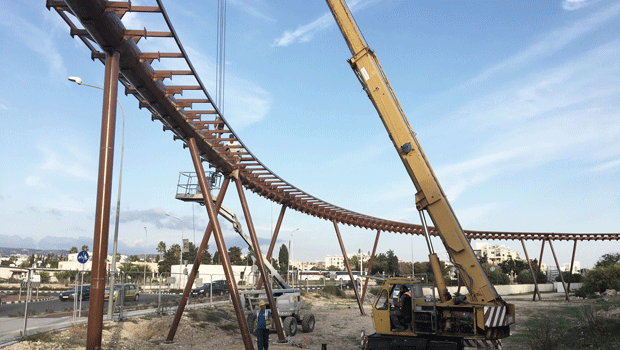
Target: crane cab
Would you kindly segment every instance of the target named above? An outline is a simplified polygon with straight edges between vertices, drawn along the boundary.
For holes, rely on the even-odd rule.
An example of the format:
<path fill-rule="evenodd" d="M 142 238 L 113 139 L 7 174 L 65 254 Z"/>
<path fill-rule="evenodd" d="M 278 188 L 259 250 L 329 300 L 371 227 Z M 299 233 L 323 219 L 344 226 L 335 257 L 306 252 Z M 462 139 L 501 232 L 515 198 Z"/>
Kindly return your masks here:
<path fill-rule="evenodd" d="M 483 304 L 473 304 L 466 302 L 466 297 L 454 298 L 442 304 L 436 296 L 436 290 L 434 285 L 421 283 L 410 278 L 390 278 L 385 281 L 372 304 L 372 319 L 376 333 L 368 337 L 367 349 L 385 349 L 390 344 L 397 344 L 404 349 L 462 349 L 465 344 L 482 344 L 491 349 L 501 347 L 501 338 L 509 336 L 509 325 L 514 323 L 514 305 L 501 302 L 491 305 L 487 303 Z M 408 290 L 411 307 L 403 307 L 407 297 L 400 298 L 404 286 Z"/>

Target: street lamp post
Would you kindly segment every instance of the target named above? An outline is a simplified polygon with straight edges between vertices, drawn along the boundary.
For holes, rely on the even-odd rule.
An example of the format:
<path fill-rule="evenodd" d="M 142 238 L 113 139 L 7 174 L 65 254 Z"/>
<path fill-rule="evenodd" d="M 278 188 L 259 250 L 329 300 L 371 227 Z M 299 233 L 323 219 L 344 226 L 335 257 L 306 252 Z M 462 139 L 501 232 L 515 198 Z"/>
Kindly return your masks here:
<path fill-rule="evenodd" d="M 144 227 L 145 231 L 145 246 L 144 263 L 144 274 L 143 281 L 145 288 L 146 286 L 146 269 L 147 263 L 146 259 L 147 243 L 147 238 L 148 236 L 147 231 L 147 227 Z"/>
<path fill-rule="evenodd" d="M 181 219 L 171 215 L 167 213 L 165 213 L 165 215 L 180 221 L 182 230 L 182 242 L 180 248 L 180 262 L 179 281 L 179 289 L 181 285 L 180 279 L 181 281 L 182 272 L 182 268 L 183 264 L 182 261 L 183 247 L 184 235 L 184 231 L 183 227 L 184 225 L 182 220 Z"/>
<path fill-rule="evenodd" d="M 116 210 L 115 227 L 113 243 L 113 249 L 110 278 L 110 288 L 109 297 L 113 293 L 115 281 L 116 267 L 117 246 L 118 240 L 119 218 L 120 210 L 121 190 L 123 165 L 124 147 L 125 121 L 125 116 L 123 107 L 120 101 L 117 98 L 117 102 L 121 108 L 122 116 L 122 136 L 121 155 L 119 177 L 117 200 Z M 80 77 L 71 76 L 67 79 L 78 84 L 102 90 L 105 90 L 101 87 L 83 83 Z M 108 315 L 107 313 L 108 320 L 112 320 L 113 312 L 113 304 L 111 296 L 108 303 Z"/>
<path fill-rule="evenodd" d="M 287 269 L 287 280 L 289 277 L 290 266 L 292 259 L 292 246 L 293 234 L 294 232 L 299 230 L 299 228 L 297 228 L 291 232 L 290 235 L 291 237 L 289 241 L 289 247 Z"/>

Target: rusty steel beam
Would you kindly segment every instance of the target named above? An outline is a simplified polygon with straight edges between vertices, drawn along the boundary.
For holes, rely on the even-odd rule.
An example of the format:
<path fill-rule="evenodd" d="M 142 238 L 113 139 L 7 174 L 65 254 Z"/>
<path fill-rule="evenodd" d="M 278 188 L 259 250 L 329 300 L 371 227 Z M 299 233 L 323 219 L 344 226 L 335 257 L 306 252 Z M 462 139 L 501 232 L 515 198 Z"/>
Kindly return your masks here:
<path fill-rule="evenodd" d="M 207 247 L 213 228 L 213 223 L 210 221 L 207 226 L 191 271 L 188 278 L 181 300 L 178 307 L 167 337 L 167 342 L 172 342 L 176 333 L 180 321 L 183 313 L 194 282 L 201 264 L 202 258 Z M 230 182 L 230 178 L 225 178 L 221 186 L 215 205 L 215 211 L 219 212 L 221 206 Z"/>
<path fill-rule="evenodd" d="M 573 249 L 569 273 L 568 285 L 567 286 L 567 291 L 570 292 L 570 289 L 572 273 L 575 256 L 576 250 L 577 242 L 575 239 Z"/>
<path fill-rule="evenodd" d="M 285 211 L 286 211 L 286 206 L 282 206 L 276 225 L 267 253 L 266 257 L 267 261 L 271 262 L 271 259 L 273 251 L 275 247 L 275 244 L 277 240 L 283 219 Z M 262 284 L 262 279 L 258 281 L 257 288 L 257 289 L 261 290 Z"/>
<path fill-rule="evenodd" d="M 541 268 L 543 254 L 544 250 L 545 240 L 543 240 L 542 243 L 540 257 L 538 263 L 538 267 L 537 272 L 535 277 L 538 282 L 538 280 Z M 538 289 L 535 284 L 535 289 L 533 297 L 533 301 L 535 301 L 536 295 L 538 292 L 539 301 L 541 301 L 540 293 Z"/>
<path fill-rule="evenodd" d="M 361 315 L 365 315 L 365 313 L 355 281 L 352 272 L 349 261 L 339 230 L 336 220 L 332 220 L 337 236 L 338 240 L 343 256 L 344 262 L 351 280 L 353 289 L 357 300 Z"/>
<path fill-rule="evenodd" d="M 120 54 L 115 51 L 106 55 L 101 133 L 97 192 L 93 250 L 90 303 L 88 317 L 86 349 L 101 349 L 103 310 L 106 273 L 106 262 L 107 254 L 112 182 L 117 96 Z"/>
<path fill-rule="evenodd" d="M 535 288 L 535 294 L 538 293 L 539 300 L 541 299 L 540 296 L 540 294 L 538 286 L 537 276 L 535 276 L 529 256 L 525 245 L 523 238 L 521 241 L 526 257 L 530 271 L 532 275 L 532 278 L 534 282 Z"/>
<path fill-rule="evenodd" d="M 367 276 L 371 276 L 372 267 L 372 263 L 373 264 L 377 246 L 381 230 L 377 230 L 376 238 L 374 244 L 373 248 L 369 262 Z M 361 300 L 361 304 L 363 305 L 365 299 L 369 278 L 367 277 L 365 279 Z M 413 265 L 412 268 L 413 270 Z"/>
<path fill-rule="evenodd" d="M 238 194 L 244 214 L 248 228 L 256 258 L 257 265 L 261 275 L 261 279 L 263 282 L 269 303 L 280 344 L 286 341 L 281 321 L 275 300 L 273 296 L 268 274 L 264 262 L 263 257 L 253 223 L 243 188 L 241 182 L 239 181 L 237 172 L 233 172 L 233 176 L 237 176 L 235 182 Z"/>
<path fill-rule="evenodd" d="M 566 298 L 566 301 L 569 301 L 569 297 L 565 282 L 559 264 L 551 241 L 549 241 L 549 243 L 558 271 L 564 290 Z"/>
<path fill-rule="evenodd" d="M 240 330 L 246 350 L 254 350 L 253 344 L 251 339 L 241 303 L 239 297 L 237 286 L 234 275 L 226 248 L 221 229 L 214 206 L 200 156 L 196 141 L 190 137 L 188 144 L 196 172 L 203 195 L 204 202 L 207 209 L 210 222 L 213 223 L 213 230 L 216 243 L 227 281 L 232 301 Z"/>

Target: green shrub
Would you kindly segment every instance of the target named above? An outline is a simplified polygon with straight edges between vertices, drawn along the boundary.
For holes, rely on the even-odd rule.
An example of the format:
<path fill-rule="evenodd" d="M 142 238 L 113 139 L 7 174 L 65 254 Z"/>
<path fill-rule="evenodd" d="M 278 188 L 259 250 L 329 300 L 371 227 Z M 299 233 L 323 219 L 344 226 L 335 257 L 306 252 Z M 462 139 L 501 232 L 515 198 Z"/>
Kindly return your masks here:
<path fill-rule="evenodd" d="M 510 278 L 505 273 L 495 270 L 497 271 L 491 271 L 487 272 L 487 276 L 488 276 L 490 282 L 495 285 L 506 285 L 510 283 Z"/>
<path fill-rule="evenodd" d="M 586 273 L 583 279 L 583 286 L 576 294 L 583 297 L 592 295 L 597 292 L 601 293 L 609 289 L 620 290 L 620 264 L 613 265 L 608 265 L 594 268 Z"/>
<path fill-rule="evenodd" d="M 518 284 L 533 284 L 534 282 L 532 276 L 532 275 L 529 270 L 525 270 L 521 272 L 520 272 L 516 279 L 515 279 Z M 539 273 L 538 283 L 546 283 L 547 279 L 546 275 L 542 272 Z"/>
<path fill-rule="evenodd" d="M 564 271 L 563 273 L 562 271 L 562 277 L 560 277 L 560 275 L 556 276 L 555 281 L 557 282 L 561 282 L 563 278 L 566 283 L 568 283 L 569 279 L 569 273 L 568 271 Z M 582 282 L 582 277 L 584 277 L 580 274 L 571 274 L 570 279 L 571 283 L 578 283 Z"/>
<path fill-rule="evenodd" d="M 323 293 L 329 295 L 337 296 L 338 297 L 342 297 L 345 295 L 343 291 L 337 287 L 335 286 L 325 286 L 323 289 Z"/>

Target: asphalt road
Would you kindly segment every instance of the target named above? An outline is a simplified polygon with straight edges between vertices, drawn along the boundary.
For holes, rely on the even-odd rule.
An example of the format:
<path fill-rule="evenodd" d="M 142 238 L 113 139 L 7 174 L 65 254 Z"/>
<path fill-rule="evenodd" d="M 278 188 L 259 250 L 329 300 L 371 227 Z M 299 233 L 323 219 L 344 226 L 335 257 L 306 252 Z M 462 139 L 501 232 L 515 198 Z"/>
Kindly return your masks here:
<path fill-rule="evenodd" d="M 28 314 L 37 316 L 46 315 L 53 318 L 57 313 L 57 317 L 66 316 L 66 313 L 72 313 L 74 305 L 73 300 L 64 301 L 60 301 L 58 297 L 59 293 L 50 293 L 51 300 L 32 302 L 28 302 Z M 132 309 L 138 306 L 143 307 L 151 303 L 151 307 L 157 307 L 158 295 L 154 294 L 140 293 L 140 301 L 126 300 L 123 306 L 127 309 Z M 16 303 L 12 304 L 4 304 L 0 305 L 0 317 L 20 317 L 24 315 L 25 307 L 26 303 Z M 162 294 L 162 302 L 179 300 L 181 295 L 172 295 Z M 83 300 L 81 306 L 82 311 L 88 310 L 89 304 L 89 300 Z M 107 300 L 103 305 L 107 311 Z M 191 297 L 190 303 L 194 300 Z M 78 301 L 78 309 L 79 307 L 79 299 Z"/>

